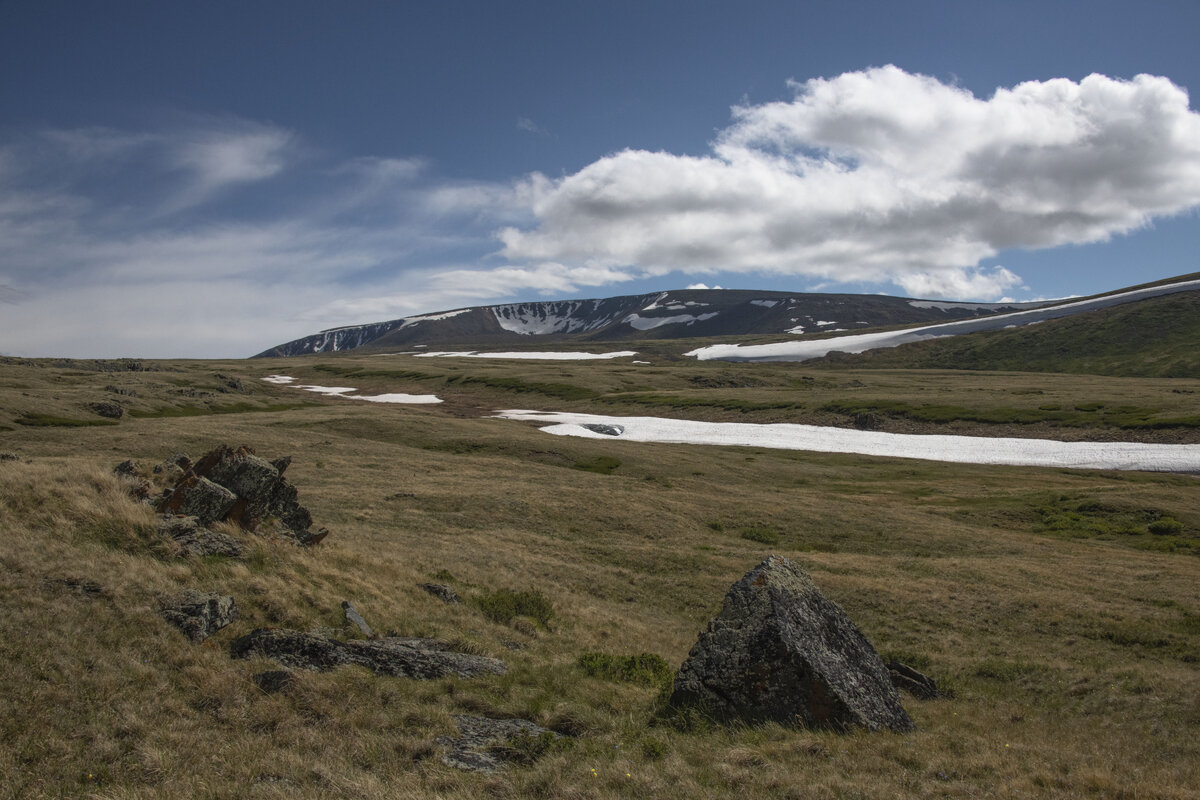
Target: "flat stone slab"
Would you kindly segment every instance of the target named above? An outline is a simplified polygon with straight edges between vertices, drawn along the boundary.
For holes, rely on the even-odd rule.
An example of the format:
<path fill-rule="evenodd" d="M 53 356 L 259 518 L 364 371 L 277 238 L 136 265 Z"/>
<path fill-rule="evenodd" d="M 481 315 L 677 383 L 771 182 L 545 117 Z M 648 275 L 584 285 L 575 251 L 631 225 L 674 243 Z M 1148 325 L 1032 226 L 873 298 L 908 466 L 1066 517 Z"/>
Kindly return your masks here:
<path fill-rule="evenodd" d="M 318 634 L 282 629 L 259 628 L 234 641 L 231 646 L 231 657 L 244 658 L 258 655 L 272 658 L 287 667 L 318 671 L 330 670 L 346 664 L 355 664 L 366 667 L 376 674 L 423 679 L 432 679 L 450 676 L 467 677 L 505 673 L 508 667 L 499 659 L 450 651 L 446 643 L 434 639 L 399 637 L 390 637 L 373 640 L 355 640 L 343 641 Z"/>
<path fill-rule="evenodd" d="M 563 739 L 562 735 L 523 719 L 496 719 L 465 715 L 455 715 L 454 719 L 461 735 L 457 738 L 441 737 L 437 742 L 448 748 L 441 761 L 449 766 L 468 771 L 481 772 L 493 772 L 503 768 L 505 763 L 512 760 L 516 750 L 512 744 L 531 737 L 540 740 L 546 737 L 556 741 Z"/>

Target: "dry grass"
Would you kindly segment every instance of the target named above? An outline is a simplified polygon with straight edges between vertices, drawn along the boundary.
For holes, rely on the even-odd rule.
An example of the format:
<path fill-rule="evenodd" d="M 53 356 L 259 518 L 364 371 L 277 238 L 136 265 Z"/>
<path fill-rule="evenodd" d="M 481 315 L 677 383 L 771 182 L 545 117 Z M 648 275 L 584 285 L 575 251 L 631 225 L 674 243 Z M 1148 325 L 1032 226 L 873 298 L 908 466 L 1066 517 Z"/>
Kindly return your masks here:
<path fill-rule="evenodd" d="M 1193 797 L 1200 782 L 1200 596 L 1200 557 L 1140 549 L 1127 537 L 1043 530 L 1037 510 L 1060 496 L 1096 497 L 1113 506 L 1156 509 L 1181 521 L 1185 538 L 1200 535 L 1200 485 L 1195 477 L 966 466 L 734 448 L 696 448 L 549 437 L 524 424 L 467 415 L 470 405 L 515 399 L 511 392 L 473 384 L 445 408 L 382 407 L 314 397 L 314 405 L 272 412 L 120 420 L 118 426 L 0 430 L 0 449 L 22 457 L 0 465 L 0 797 L 734 797 Z M 791 731 L 774 726 L 685 732 L 654 722 L 655 688 L 590 676 L 576 664 L 582 653 L 656 653 L 677 666 L 730 585 L 767 553 L 768 546 L 740 536 L 742 529 L 771 530 L 780 540 L 768 548 L 799 560 L 882 651 L 916 663 L 954 691 L 953 699 L 905 702 L 919 729 L 908 736 Z M 246 561 L 178 559 L 150 535 L 148 510 L 128 500 L 110 468 L 129 456 L 151 466 L 179 449 L 195 455 L 219 443 L 250 444 L 269 457 L 294 455 L 289 477 L 330 539 L 308 551 L 255 541 Z M 228 642 L 258 625 L 340 628 L 343 599 L 351 599 L 376 630 L 445 637 L 461 649 L 503 657 L 513 669 L 496 678 L 423 682 L 374 677 L 356 668 L 302 676 L 293 692 L 265 696 L 249 679 L 273 662 L 229 660 Z M 452 713 L 518 716 L 576 735 L 574 747 L 490 777 L 459 773 L 440 764 L 436 737 L 452 734 Z M 11 418 L 30 410 L 70 417 L 116 377 L 57 365 L 0 366 L 0 409 Z M 117 375 L 148 409 L 175 402 L 173 378 L 212 388 L 216 373 L 243 378 L 243 401 L 269 407 L 304 395 L 255 383 L 258 375 L 302 369 L 309 361 L 167 364 L 182 371 Z M 187 587 L 230 593 L 241 609 L 240 621 L 197 647 L 155 614 L 157 597 Z M 549 627 L 491 623 L 475 605 L 445 606 L 415 584 L 447 581 L 468 600 L 502 589 L 542 591 L 554 606 Z M 557 368 L 558 378 L 600 390 L 637 379 L 656 391 L 683 391 L 696 374 L 725 377 L 732 369 L 680 364 L 649 378 L 622 365 Z M 549 380 L 551 370 L 523 365 L 429 365 L 422 371 Z M 967 400 L 981 394 L 985 376 L 930 377 L 925 389 Z M 427 391 L 442 378 L 371 378 L 362 390 Z M 1064 399 L 1093 392 L 1092 379 L 1055 376 L 1052 390 Z M 896 393 L 918 394 L 925 376 L 895 373 Z M 620 459 L 610 475 L 573 468 L 604 456 Z M 789 375 L 776 366 L 736 373 L 778 382 Z M 1148 382 L 1138 402 L 1179 396 Z M 557 408 L 532 395 L 503 405 Z M 839 392 L 857 377 L 822 372 Z M 343 362 L 380 366 L 380 358 Z"/>

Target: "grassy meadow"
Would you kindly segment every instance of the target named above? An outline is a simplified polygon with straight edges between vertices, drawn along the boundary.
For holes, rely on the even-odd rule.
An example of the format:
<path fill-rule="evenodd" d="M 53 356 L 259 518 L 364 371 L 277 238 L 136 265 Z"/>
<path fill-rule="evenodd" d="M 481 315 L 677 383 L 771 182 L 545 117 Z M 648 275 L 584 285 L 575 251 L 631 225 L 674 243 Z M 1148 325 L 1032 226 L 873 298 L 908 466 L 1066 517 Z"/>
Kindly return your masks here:
<path fill-rule="evenodd" d="M 1200 785 L 1200 476 L 982 466 L 759 449 L 647 444 L 548 436 L 530 424 L 487 417 L 502 408 L 845 425 L 867 412 L 880 430 L 1200 443 L 1200 380 L 816 365 L 695 363 L 660 341 L 642 350 L 650 366 L 618 361 L 548 363 L 351 355 L 239 361 L 111 362 L 0 359 L 0 454 L 0 523 L 0 797 L 148 798 L 554 798 L 729 797 L 810 798 L 1195 798 Z M 654 653 L 676 669 L 732 583 L 772 552 L 797 560 L 885 656 L 897 657 L 934 677 L 949 696 L 926 702 L 903 696 L 918 730 L 907 735 L 675 724 L 658 713 L 668 676 L 628 657 Z M 129 499 L 111 468 L 130 457 L 147 470 L 180 450 L 194 458 L 219 444 L 249 445 L 265 458 L 294 457 L 287 474 L 328 539 L 305 550 L 241 534 L 251 549 L 243 560 L 180 557 L 153 534 L 151 510 Z M 340 602 L 350 599 L 376 631 L 444 638 L 463 651 L 500 657 L 511 667 L 502 677 L 420 681 L 375 676 L 356 667 L 302 675 L 287 693 L 265 695 L 250 678 L 274 662 L 230 659 L 229 643 L 255 627 L 332 628 L 347 636 Z M 524 718 L 570 736 L 566 743 L 490 776 L 443 766 L 438 738 L 457 735 L 452 714 Z M 186 588 L 232 594 L 241 612 L 238 621 L 197 646 L 157 616 L 158 599 Z M 272 372 L 363 392 L 437 393 L 441 406 L 385 405 L 328 397 L 260 381 Z M 496 622 L 487 614 L 500 590 L 539 593 L 551 613 Z M 416 584 L 450 584 L 467 602 L 446 606 Z M 118 420 L 98 415 L 91 404 L 116 401 L 127 412 Z"/>

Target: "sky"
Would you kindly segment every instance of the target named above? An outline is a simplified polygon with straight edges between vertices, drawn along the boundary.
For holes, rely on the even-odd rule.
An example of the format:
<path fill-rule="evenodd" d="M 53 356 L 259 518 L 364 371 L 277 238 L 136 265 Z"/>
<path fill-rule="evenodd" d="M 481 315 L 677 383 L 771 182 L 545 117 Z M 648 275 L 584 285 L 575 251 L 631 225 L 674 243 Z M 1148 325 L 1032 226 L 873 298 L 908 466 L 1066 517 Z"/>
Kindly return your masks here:
<path fill-rule="evenodd" d="M 768 290 L 882 293 L 934 299 L 1029 300 L 1096 293 L 1200 270 L 1200 115 L 1188 89 L 1200 90 L 1200 4 L 1192 0 L 987 2 L 975 0 L 744 2 L 372 2 L 0 0 L 0 354 L 15 356 L 239 358 L 320 330 L 481 304 L 636 294 L 697 286 Z"/>

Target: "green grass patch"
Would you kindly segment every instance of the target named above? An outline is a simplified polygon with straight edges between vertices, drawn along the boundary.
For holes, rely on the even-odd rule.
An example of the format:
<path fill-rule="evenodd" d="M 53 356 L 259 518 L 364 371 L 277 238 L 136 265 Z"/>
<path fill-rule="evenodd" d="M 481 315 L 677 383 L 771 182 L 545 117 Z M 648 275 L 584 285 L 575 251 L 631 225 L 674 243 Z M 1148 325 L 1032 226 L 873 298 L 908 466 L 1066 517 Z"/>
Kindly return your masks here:
<path fill-rule="evenodd" d="M 664 659 L 656 654 L 646 652 L 634 655 L 614 655 L 597 652 L 588 652 L 579 657 L 577 664 L 587 675 L 613 681 L 633 683 L 664 689 L 673 683 L 675 673 Z"/>
<path fill-rule="evenodd" d="M 740 529 L 739 534 L 740 538 L 747 540 L 769 545 L 773 545 L 778 544 L 781 540 L 780 534 L 774 529 L 766 527 L 755 526 Z"/>
<path fill-rule="evenodd" d="M 494 592 L 476 597 L 473 602 L 488 619 L 499 624 L 508 624 L 518 617 L 528 617 L 537 621 L 541 626 L 546 627 L 554 616 L 553 604 L 541 590 L 514 591 L 509 589 L 501 589 Z"/>
<path fill-rule="evenodd" d="M 166 406 L 151 410 L 133 409 L 129 411 L 130 416 L 145 419 L 179 418 L 227 414 L 256 413 L 269 413 L 286 411 L 318 405 L 304 402 L 263 405 L 241 402 L 218 406 Z"/>
<path fill-rule="evenodd" d="M 596 398 L 600 393 L 588 388 L 565 383 L 535 382 L 513 377 L 477 376 L 456 376 L 447 379 L 446 384 L 471 385 L 479 385 L 516 393 L 532 393 L 564 400 L 586 400 Z"/>
<path fill-rule="evenodd" d="M 27 413 L 13 421 L 18 424 L 31 427 L 89 427 L 118 425 L 117 421 L 105 419 L 78 419 L 55 416 L 50 414 L 34 413 Z"/>
<path fill-rule="evenodd" d="M 574 469 L 591 472 L 599 474 L 610 474 L 618 468 L 621 464 L 620 460 L 614 457 L 608 456 L 598 456 L 593 458 L 577 461 L 572 465 Z"/>
<path fill-rule="evenodd" d="M 754 401 L 735 398 L 717 398 L 680 394 L 622 393 L 605 395 L 599 398 L 600 402 L 615 404 L 626 404 L 677 409 L 703 408 L 746 413 L 765 411 L 800 410 L 804 408 L 804 404 L 793 401 Z"/>

